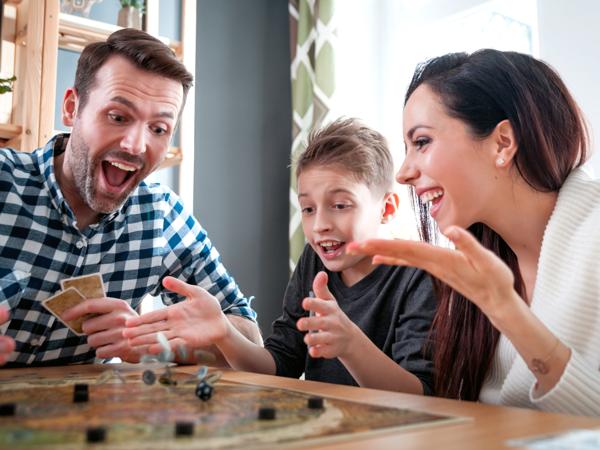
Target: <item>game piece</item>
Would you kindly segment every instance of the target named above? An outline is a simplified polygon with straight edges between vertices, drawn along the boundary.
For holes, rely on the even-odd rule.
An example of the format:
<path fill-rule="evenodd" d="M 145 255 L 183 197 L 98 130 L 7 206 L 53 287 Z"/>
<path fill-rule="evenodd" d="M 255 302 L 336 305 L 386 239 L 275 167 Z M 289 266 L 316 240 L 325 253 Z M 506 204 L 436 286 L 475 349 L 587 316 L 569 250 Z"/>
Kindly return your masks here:
<path fill-rule="evenodd" d="M 89 385 L 85 383 L 78 383 L 74 384 L 74 391 L 86 391 L 86 393 L 89 389 Z"/>
<path fill-rule="evenodd" d="M 63 320 L 62 316 L 65 311 L 77 305 L 85 300 L 85 297 L 75 288 L 71 287 L 66 290 L 55 295 L 43 301 L 42 305 L 56 317 L 75 334 L 79 336 L 84 335 L 82 328 L 83 322 L 96 315 L 90 314 L 68 322 Z"/>
<path fill-rule="evenodd" d="M 98 376 L 96 380 L 96 384 L 101 384 L 105 383 L 110 380 L 116 378 L 120 383 L 124 383 L 126 382 L 122 375 L 121 374 L 118 369 L 109 369 L 104 371 Z"/>
<path fill-rule="evenodd" d="M 195 392 L 196 396 L 202 400 L 203 401 L 208 401 L 212 396 L 213 388 L 207 381 L 203 380 L 197 385 Z"/>
<path fill-rule="evenodd" d="M 15 403 L 2 403 L 4 404 L 0 404 L 0 416 L 4 416 L 5 417 L 10 416 L 14 416 L 16 412 L 16 407 Z"/>
<path fill-rule="evenodd" d="M 87 299 L 99 298 L 106 297 L 102 277 L 100 273 L 90 274 L 61 280 L 60 284 L 63 291 L 72 287 L 76 289 Z"/>
<path fill-rule="evenodd" d="M 307 402 L 307 405 L 309 409 L 323 409 L 324 407 L 324 402 L 322 397 L 314 396 L 315 397 L 310 397 Z"/>
<path fill-rule="evenodd" d="M 179 421 L 181 422 L 176 422 L 175 432 L 175 436 L 192 436 L 194 433 L 194 423 L 192 422 L 183 422 Z"/>
<path fill-rule="evenodd" d="M 143 381 L 146 385 L 150 385 L 154 384 L 156 380 L 156 376 L 154 372 L 151 370 L 145 370 L 142 375 L 142 379 Z"/>
<path fill-rule="evenodd" d="M 73 401 L 74 403 L 78 403 L 87 402 L 89 399 L 89 395 L 87 391 L 75 391 L 73 397 Z"/>
<path fill-rule="evenodd" d="M 93 443 L 104 442 L 106 438 L 106 431 L 104 427 L 91 427 L 86 430 L 86 441 L 89 443 Z"/>
<path fill-rule="evenodd" d="M 260 407 L 258 413 L 258 419 L 261 420 L 274 420 L 276 417 L 276 409 L 273 407 Z"/>

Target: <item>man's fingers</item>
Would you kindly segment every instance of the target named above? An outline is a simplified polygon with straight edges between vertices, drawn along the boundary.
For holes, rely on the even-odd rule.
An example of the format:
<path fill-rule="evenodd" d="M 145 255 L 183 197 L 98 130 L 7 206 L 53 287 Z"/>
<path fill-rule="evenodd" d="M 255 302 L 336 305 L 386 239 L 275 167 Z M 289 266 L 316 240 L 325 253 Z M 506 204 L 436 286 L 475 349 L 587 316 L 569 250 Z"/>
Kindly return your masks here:
<path fill-rule="evenodd" d="M 176 293 L 184 297 L 189 297 L 200 296 L 204 294 L 210 295 L 207 291 L 199 286 L 192 285 L 180 280 L 173 277 L 168 276 L 163 279 L 163 286 L 167 289 Z"/>
<path fill-rule="evenodd" d="M 106 298 L 89 299 L 65 311 L 62 317 L 64 321 L 70 321 L 88 314 L 107 314 L 116 310 L 127 311 L 133 311 L 129 305 L 124 300 L 105 297 Z"/>
<path fill-rule="evenodd" d="M 4 308 L 0 308 L 0 324 L 4 323 L 5 322 L 9 319 L 10 315 L 8 310 Z"/>
<path fill-rule="evenodd" d="M 168 325 L 166 321 L 162 320 L 156 322 L 141 324 L 135 327 L 122 329 L 122 333 L 123 337 L 128 338 L 135 338 L 139 336 L 155 333 L 159 331 L 163 331 L 167 329 Z"/>
<path fill-rule="evenodd" d="M 167 308 L 163 308 L 158 310 L 152 311 L 139 316 L 131 317 L 126 320 L 125 326 L 129 328 L 132 327 L 137 327 L 143 324 L 150 324 L 155 322 L 166 321 L 168 314 Z"/>
<path fill-rule="evenodd" d="M 97 349 L 103 346 L 108 345 L 119 342 L 127 342 L 122 336 L 122 329 L 118 328 L 116 329 L 111 329 L 103 331 L 88 335 L 87 340 L 88 344 L 92 347 Z"/>

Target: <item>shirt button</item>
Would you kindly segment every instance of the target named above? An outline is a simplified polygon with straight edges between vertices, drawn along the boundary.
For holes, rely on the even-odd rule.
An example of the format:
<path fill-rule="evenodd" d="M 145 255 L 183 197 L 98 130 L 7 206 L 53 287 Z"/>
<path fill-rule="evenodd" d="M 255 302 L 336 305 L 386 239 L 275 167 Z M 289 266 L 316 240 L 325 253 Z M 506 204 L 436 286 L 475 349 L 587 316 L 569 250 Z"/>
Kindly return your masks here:
<path fill-rule="evenodd" d="M 79 249 L 83 248 L 86 244 L 87 243 L 83 240 L 79 240 L 81 241 L 77 241 L 75 245 Z"/>

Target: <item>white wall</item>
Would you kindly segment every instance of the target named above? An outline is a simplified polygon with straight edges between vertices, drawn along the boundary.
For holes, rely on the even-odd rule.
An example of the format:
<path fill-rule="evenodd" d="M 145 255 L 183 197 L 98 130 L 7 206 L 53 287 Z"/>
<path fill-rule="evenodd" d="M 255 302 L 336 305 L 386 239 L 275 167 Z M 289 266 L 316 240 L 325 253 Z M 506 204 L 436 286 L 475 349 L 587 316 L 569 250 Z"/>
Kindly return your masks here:
<path fill-rule="evenodd" d="M 600 152 L 595 150 L 600 142 L 598 138 L 600 127 L 600 4 L 597 0 L 538 0 L 538 17 L 540 58 L 549 63 L 558 71 L 579 104 L 588 122 L 592 143 L 591 147 L 593 152 L 590 164 L 593 168 L 596 176 L 600 176 Z"/>

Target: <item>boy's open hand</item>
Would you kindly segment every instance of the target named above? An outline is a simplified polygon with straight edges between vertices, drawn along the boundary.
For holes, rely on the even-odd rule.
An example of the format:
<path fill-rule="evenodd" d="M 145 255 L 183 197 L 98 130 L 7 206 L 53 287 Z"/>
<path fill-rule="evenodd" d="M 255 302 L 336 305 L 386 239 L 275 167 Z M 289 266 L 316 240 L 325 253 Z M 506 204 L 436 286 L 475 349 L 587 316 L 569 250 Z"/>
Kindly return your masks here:
<path fill-rule="evenodd" d="M 302 306 L 305 310 L 316 313 L 312 316 L 301 318 L 297 323 L 297 328 L 301 331 L 319 331 L 317 332 L 308 332 L 303 339 L 308 346 L 310 356 L 315 358 L 319 357 L 330 358 L 343 357 L 352 347 L 353 338 L 361 331 L 345 314 L 340 308 L 337 302 L 327 287 L 328 277 L 325 272 L 319 272 L 313 282 L 313 290 L 316 298 L 307 297 L 302 301 Z"/>
<path fill-rule="evenodd" d="M 129 339 L 131 347 L 142 347 L 152 354 L 158 354 L 163 350 L 157 339 L 157 333 L 162 332 L 169 341 L 171 348 L 175 350 L 181 346 L 197 349 L 210 346 L 226 336 L 229 324 L 222 311 L 218 300 L 201 287 L 191 285 L 172 277 L 166 277 L 163 281 L 164 287 L 185 297 L 186 300 L 159 310 L 126 320 L 127 329 L 123 330 L 123 336 Z"/>

